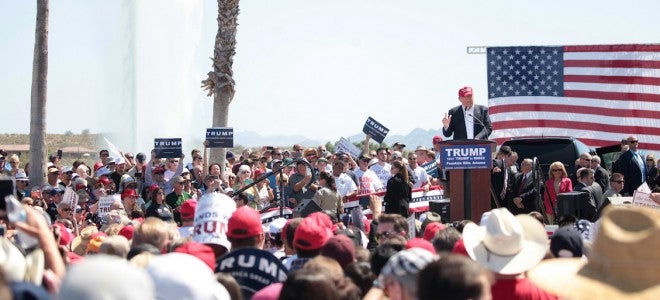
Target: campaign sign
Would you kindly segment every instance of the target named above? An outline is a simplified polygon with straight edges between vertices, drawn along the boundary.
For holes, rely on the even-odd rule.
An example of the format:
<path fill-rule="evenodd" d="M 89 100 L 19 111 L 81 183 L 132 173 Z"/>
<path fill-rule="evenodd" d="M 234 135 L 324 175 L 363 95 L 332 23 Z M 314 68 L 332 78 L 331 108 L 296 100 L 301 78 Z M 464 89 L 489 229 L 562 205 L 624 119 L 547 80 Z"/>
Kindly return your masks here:
<path fill-rule="evenodd" d="M 359 157 L 362 152 L 362 151 L 353 144 L 348 140 L 343 137 L 342 136 L 338 142 L 337 141 L 336 147 L 336 151 L 337 153 L 341 152 L 348 153 L 352 156 L 356 158 Z"/>
<path fill-rule="evenodd" d="M 156 158 L 180 158 L 182 155 L 182 138 L 154 138 L 154 148 L 156 152 Z"/>
<path fill-rule="evenodd" d="M 379 143 L 382 143 L 389 131 L 390 130 L 369 116 L 363 128 L 363 132 Z"/>
<path fill-rule="evenodd" d="M 113 194 L 115 195 L 110 195 L 101 197 L 98 202 L 97 211 L 98 216 L 103 219 L 110 211 L 111 204 L 116 201 L 121 201 L 120 195 L 118 194 Z"/>
<path fill-rule="evenodd" d="M 420 165 L 426 172 L 429 176 L 435 178 L 440 178 L 437 163 L 438 162 L 434 160 L 421 165 Z"/>
<path fill-rule="evenodd" d="M 228 273 L 234 277 L 238 283 L 245 299 L 251 299 L 254 293 L 271 284 L 280 282 L 284 282 L 287 278 L 287 270 L 280 260 L 269 252 L 255 248 L 242 248 L 230 252 L 219 259 L 216 266 L 216 272 Z"/>
<path fill-rule="evenodd" d="M 488 169 L 492 168 L 492 162 L 490 145 L 451 145 L 443 148 L 441 154 L 441 166 L 443 170 L 462 169 Z"/>
<path fill-rule="evenodd" d="M 217 128 L 207 128 L 206 135 L 206 139 L 208 142 L 208 148 L 233 148 L 233 128 L 229 127 L 219 127 Z"/>

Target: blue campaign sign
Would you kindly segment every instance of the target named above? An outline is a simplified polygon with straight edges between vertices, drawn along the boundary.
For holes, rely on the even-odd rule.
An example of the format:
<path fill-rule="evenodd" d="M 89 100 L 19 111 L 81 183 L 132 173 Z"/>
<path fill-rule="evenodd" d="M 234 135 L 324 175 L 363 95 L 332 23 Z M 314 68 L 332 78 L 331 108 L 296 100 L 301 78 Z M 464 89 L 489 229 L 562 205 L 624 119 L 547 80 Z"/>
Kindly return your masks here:
<path fill-rule="evenodd" d="M 434 178 L 439 178 L 439 173 L 437 164 L 438 163 L 434 160 L 421 165 L 420 165 L 426 172 L 428 175 Z"/>
<path fill-rule="evenodd" d="M 460 169 L 488 169 L 492 168 L 491 150 L 490 145 L 451 145 L 443 148 L 441 154 L 441 166 L 443 170 Z"/>
<path fill-rule="evenodd" d="M 382 143 L 389 131 L 390 130 L 369 116 L 363 128 L 363 133 L 370 135 L 370 137 L 379 143 Z"/>
<path fill-rule="evenodd" d="M 206 139 L 208 143 L 207 147 L 212 148 L 233 148 L 233 128 L 229 127 L 219 127 L 215 128 L 207 128 L 206 135 Z"/>
<path fill-rule="evenodd" d="M 154 148 L 156 152 L 156 158 L 180 158 L 182 155 L 182 138 L 154 138 Z"/>

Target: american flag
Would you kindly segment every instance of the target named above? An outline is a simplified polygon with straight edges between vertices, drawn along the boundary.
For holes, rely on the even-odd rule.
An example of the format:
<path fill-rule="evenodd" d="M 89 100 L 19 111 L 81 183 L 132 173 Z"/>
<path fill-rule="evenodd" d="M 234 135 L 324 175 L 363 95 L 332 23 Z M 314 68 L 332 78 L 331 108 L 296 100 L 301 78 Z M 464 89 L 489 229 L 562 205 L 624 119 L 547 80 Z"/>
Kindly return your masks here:
<path fill-rule="evenodd" d="M 589 146 L 597 147 L 615 144 L 631 135 L 638 136 L 641 149 L 660 150 L 660 45 L 592 45 L 594 46 L 524 47 L 492 47 L 487 49 L 489 110 L 493 126 L 493 132 L 490 137 L 500 143 L 513 137 L 542 136 L 575 136 Z"/>

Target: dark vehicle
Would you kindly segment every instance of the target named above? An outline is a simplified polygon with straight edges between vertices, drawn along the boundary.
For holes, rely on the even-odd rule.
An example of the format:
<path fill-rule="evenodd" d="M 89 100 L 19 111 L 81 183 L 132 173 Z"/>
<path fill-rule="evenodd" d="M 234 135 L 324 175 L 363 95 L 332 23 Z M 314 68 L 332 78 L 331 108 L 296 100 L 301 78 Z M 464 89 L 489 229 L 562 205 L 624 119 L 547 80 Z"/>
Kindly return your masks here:
<path fill-rule="evenodd" d="M 524 138 L 514 138 L 503 143 L 502 146 L 507 145 L 518 154 L 518 164 L 525 158 L 532 158 L 537 157 L 544 178 L 547 178 L 548 170 L 550 164 L 556 161 L 562 162 L 565 166 L 568 173 L 574 172 L 575 168 L 575 163 L 581 153 L 594 153 L 588 146 L 579 140 L 573 137 L 528 137 Z"/>

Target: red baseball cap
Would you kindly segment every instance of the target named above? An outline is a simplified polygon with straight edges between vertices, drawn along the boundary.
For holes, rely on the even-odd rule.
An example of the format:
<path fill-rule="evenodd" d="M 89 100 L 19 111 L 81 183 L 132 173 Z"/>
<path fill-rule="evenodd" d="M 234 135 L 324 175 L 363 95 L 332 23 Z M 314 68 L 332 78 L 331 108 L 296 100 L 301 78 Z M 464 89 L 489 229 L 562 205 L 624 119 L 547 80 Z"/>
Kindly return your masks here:
<path fill-rule="evenodd" d="M 442 137 L 441 137 L 437 135 L 433 137 L 433 143 L 434 143 L 438 142 L 443 141 Z"/>
<path fill-rule="evenodd" d="M 423 236 L 424 240 L 430 241 L 434 238 L 436 233 L 445 229 L 447 227 L 443 224 L 438 222 L 432 222 L 428 224 L 427 224 L 424 231 Z"/>
<path fill-rule="evenodd" d="M 96 162 L 98 163 L 95 163 L 93 167 L 95 173 L 97 171 L 105 165 L 101 162 Z"/>
<path fill-rule="evenodd" d="M 458 92 L 459 97 L 464 97 L 469 95 L 473 95 L 473 89 L 471 87 L 467 86 L 460 88 Z"/>
<path fill-rule="evenodd" d="M 124 199 L 126 197 L 135 197 L 137 198 L 138 196 L 135 190 L 133 189 L 125 189 L 121 195 L 121 198 Z"/>
<path fill-rule="evenodd" d="M 159 166 L 159 167 L 154 168 L 152 171 L 153 174 L 164 173 L 165 171 L 165 169 L 164 168 Z"/>
<path fill-rule="evenodd" d="M 263 233 L 263 230 L 259 212 L 248 206 L 242 206 L 234 211 L 228 221 L 228 226 L 227 237 L 237 239 L 253 237 Z"/>
<path fill-rule="evenodd" d="M 264 171 L 261 169 L 256 169 L 254 172 L 254 178 L 256 179 L 260 177 L 260 176 L 264 174 Z"/>
<path fill-rule="evenodd" d="M 295 232 L 293 244 L 296 248 L 304 250 L 316 250 L 322 248 L 323 246 L 333 235 L 331 227 L 332 226 L 331 221 L 328 216 L 322 213 L 318 214 L 315 213 L 302 220 Z M 323 217 L 327 218 L 327 222 Z"/>
<path fill-rule="evenodd" d="M 420 238 L 413 238 L 415 239 L 408 240 L 405 246 L 406 249 L 416 248 L 420 248 L 428 251 L 432 253 L 433 254 L 435 254 L 435 249 L 431 243 L 427 240 Z"/>
<path fill-rule="evenodd" d="M 127 225 L 123 227 L 122 228 L 118 234 L 125 237 L 128 241 L 132 240 L 135 227 L 132 225 Z"/>
<path fill-rule="evenodd" d="M 102 183 L 103 185 L 107 185 L 111 183 L 111 182 L 107 177 L 103 176 L 100 178 L 99 178 L 98 182 Z"/>
<path fill-rule="evenodd" d="M 196 242 L 190 241 L 180 246 L 174 250 L 174 252 L 183 253 L 191 255 L 198 258 L 202 261 L 213 270 L 215 269 L 216 260 L 215 255 L 213 249 L 209 246 L 205 244 L 201 244 Z"/>
<path fill-rule="evenodd" d="M 198 202 L 193 199 L 188 199 L 181 205 L 180 212 L 182 218 L 189 219 L 193 219 L 194 217 L 197 203 Z"/>

